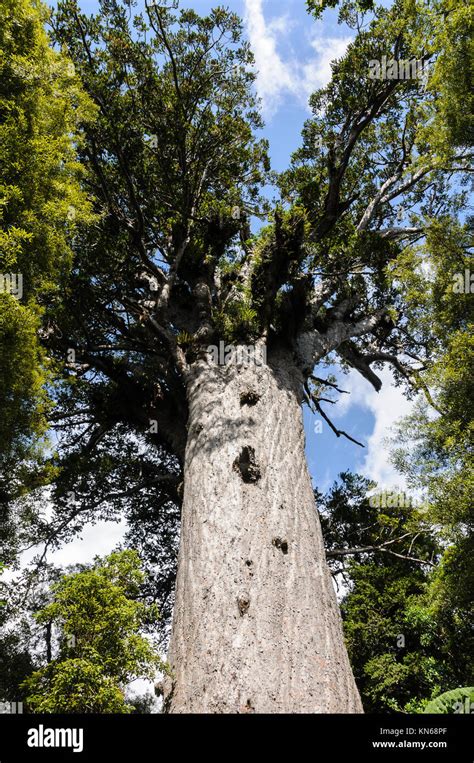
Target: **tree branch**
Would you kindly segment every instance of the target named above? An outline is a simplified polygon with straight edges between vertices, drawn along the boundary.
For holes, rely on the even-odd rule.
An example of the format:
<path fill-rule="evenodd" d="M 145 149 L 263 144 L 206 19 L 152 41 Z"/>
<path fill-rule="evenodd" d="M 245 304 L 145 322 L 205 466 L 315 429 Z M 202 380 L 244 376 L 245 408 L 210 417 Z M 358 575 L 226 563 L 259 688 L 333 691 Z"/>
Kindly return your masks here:
<path fill-rule="evenodd" d="M 364 553 L 369 553 L 380 552 L 389 554 L 401 559 L 413 562 L 422 565 L 427 565 L 433 567 L 437 566 L 433 562 L 410 556 L 413 544 L 420 533 L 416 532 L 414 533 L 407 533 L 397 538 L 386 541 L 378 545 L 371 545 L 353 548 L 337 549 L 326 551 L 326 558 L 341 557 L 352 555 L 356 555 Z M 408 554 L 401 554 L 386 547 L 402 541 L 408 537 L 413 537 Z"/>

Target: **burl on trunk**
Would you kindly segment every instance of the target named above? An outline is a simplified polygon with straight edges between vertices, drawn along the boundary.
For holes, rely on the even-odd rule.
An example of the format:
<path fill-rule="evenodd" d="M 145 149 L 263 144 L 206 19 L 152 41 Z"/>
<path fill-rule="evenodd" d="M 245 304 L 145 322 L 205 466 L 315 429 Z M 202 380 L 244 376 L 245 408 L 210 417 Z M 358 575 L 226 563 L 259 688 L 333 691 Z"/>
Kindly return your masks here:
<path fill-rule="evenodd" d="M 189 436 L 186 450 L 184 499 L 175 610 L 169 656 L 172 675 L 166 684 L 165 707 L 172 713 L 340 713 L 363 712 L 344 644 L 339 609 L 326 561 L 323 541 L 305 456 L 299 379 L 290 359 L 282 355 L 268 364 L 234 364 L 219 366 L 204 360 L 195 364 L 189 377 Z"/>

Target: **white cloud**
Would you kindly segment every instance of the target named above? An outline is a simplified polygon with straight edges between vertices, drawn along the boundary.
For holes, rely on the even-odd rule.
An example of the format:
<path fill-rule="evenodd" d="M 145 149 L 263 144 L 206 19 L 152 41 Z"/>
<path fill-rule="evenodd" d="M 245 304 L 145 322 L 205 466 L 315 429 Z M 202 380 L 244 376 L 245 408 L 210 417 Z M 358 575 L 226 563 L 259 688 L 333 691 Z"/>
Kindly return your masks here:
<path fill-rule="evenodd" d="M 86 563 L 90 563 L 96 555 L 103 557 L 111 553 L 114 549 L 123 539 L 126 529 L 126 524 L 124 520 L 118 522 L 102 521 L 98 522 L 94 525 L 87 525 L 80 536 L 70 543 L 65 545 L 51 556 L 50 561 L 59 566 L 66 566 L 70 564 Z"/>
<path fill-rule="evenodd" d="M 277 51 L 277 36 L 283 32 L 283 21 L 274 21 L 272 26 L 267 25 L 263 13 L 262 0 L 245 0 L 246 22 L 250 42 L 255 58 L 258 73 L 256 85 L 258 93 L 261 99 L 264 112 L 271 115 L 278 107 L 284 94 L 294 92 L 295 74 L 292 64 L 284 63 Z"/>
<path fill-rule="evenodd" d="M 303 65 L 303 87 L 306 97 L 317 89 L 325 86 L 330 80 L 332 75 L 331 62 L 342 57 L 351 41 L 352 37 L 337 38 L 318 35 L 311 40 L 311 46 L 317 55 L 316 59 Z"/>
<path fill-rule="evenodd" d="M 343 395 L 334 410 L 335 418 L 340 418 L 348 413 L 353 406 L 358 405 L 372 413 L 375 419 L 373 431 L 368 440 L 364 458 L 358 470 L 367 477 L 377 482 L 381 488 L 388 489 L 396 487 L 405 488 L 405 480 L 395 469 L 390 460 L 390 452 L 384 440 L 389 437 L 392 428 L 397 421 L 412 412 L 414 402 L 407 399 L 401 387 L 395 387 L 392 373 L 387 367 L 377 373 L 382 380 L 383 386 L 379 393 L 358 373 L 354 371 L 340 381 L 340 386 L 352 394 Z"/>
<path fill-rule="evenodd" d="M 256 68 L 258 72 L 256 84 L 258 94 L 262 101 L 263 113 L 270 118 L 277 110 L 285 96 L 290 95 L 305 103 L 312 91 L 327 84 L 331 76 L 331 61 L 342 56 L 351 40 L 350 37 L 338 38 L 322 36 L 320 32 L 310 40 L 310 45 L 316 55 L 306 61 L 301 61 L 293 54 L 284 58 L 277 48 L 281 38 L 288 40 L 288 32 L 296 23 L 286 14 L 275 18 L 268 22 L 265 18 L 263 4 L 265 0 L 244 0 L 246 25 L 250 43 L 255 56 Z"/>

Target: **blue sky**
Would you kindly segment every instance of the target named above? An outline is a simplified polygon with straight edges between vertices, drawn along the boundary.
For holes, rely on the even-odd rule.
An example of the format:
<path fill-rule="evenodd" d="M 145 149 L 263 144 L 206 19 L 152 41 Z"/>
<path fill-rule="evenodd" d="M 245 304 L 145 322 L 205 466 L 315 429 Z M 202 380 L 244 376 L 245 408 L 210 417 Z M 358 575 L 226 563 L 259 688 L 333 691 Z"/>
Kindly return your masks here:
<path fill-rule="evenodd" d="M 258 73 L 256 88 L 261 99 L 265 126 L 263 133 L 269 141 L 273 169 L 280 170 L 286 169 L 292 152 L 299 146 L 302 126 L 309 114 L 308 97 L 312 91 L 326 84 L 330 76 L 332 60 L 342 55 L 353 34 L 350 28 L 338 25 L 336 11 L 326 11 L 323 19 L 317 22 L 306 14 L 304 0 L 229 0 L 224 4 L 244 19 L 245 31 L 254 52 Z M 337 406 L 326 406 L 335 424 L 366 445 L 364 450 L 343 438 L 337 438 L 324 422 L 321 432 L 315 431 L 315 416 L 304 408 L 308 463 L 314 483 L 319 489 L 326 490 L 343 470 L 357 471 L 377 481 L 383 490 L 404 483 L 391 466 L 389 453 L 384 441 L 396 421 L 411 410 L 412 405 L 392 383 L 391 372 L 383 371 L 384 387 L 378 395 L 364 378 L 353 372 L 341 378 L 340 385 L 352 394 L 342 396 Z M 82 541 L 78 540 L 54 555 L 58 564 L 90 560 L 94 554 L 108 553 L 121 538 L 122 527 L 103 523 L 85 530 Z M 204 14 L 218 3 L 207 0 L 181 0 L 180 5 Z M 85 13 L 97 10 L 96 0 L 82 0 L 80 4 Z M 323 368 L 318 375 L 327 375 Z"/>

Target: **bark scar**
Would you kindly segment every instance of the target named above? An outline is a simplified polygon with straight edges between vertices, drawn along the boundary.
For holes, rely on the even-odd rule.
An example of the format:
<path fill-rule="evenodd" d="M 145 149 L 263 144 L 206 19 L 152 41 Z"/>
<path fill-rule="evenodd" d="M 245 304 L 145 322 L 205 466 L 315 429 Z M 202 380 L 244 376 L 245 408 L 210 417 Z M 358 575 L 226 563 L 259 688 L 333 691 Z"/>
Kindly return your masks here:
<path fill-rule="evenodd" d="M 252 390 L 247 390 L 241 394 L 240 399 L 240 404 L 243 408 L 244 405 L 253 406 L 257 404 L 260 399 L 260 395 Z"/>
<path fill-rule="evenodd" d="M 288 542 L 287 540 L 283 540 L 279 538 L 274 538 L 272 542 L 273 546 L 281 550 L 284 555 L 288 555 Z"/>
<path fill-rule="evenodd" d="M 242 450 L 240 454 L 235 460 L 232 468 L 240 474 L 242 479 L 245 483 L 256 483 L 260 478 L 262 476 L 255 457 L 255 450 L 250 446 L 245 446 Z"/>
<path fill-rule="evenodd" d="M 240 614 L 242 617 L 247 613 L 250 606 L 250 598 L 249 594 L 245 593 L 239 596 L 237 601 Z"/>

